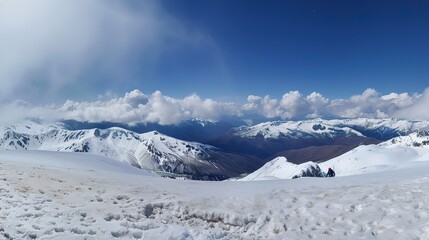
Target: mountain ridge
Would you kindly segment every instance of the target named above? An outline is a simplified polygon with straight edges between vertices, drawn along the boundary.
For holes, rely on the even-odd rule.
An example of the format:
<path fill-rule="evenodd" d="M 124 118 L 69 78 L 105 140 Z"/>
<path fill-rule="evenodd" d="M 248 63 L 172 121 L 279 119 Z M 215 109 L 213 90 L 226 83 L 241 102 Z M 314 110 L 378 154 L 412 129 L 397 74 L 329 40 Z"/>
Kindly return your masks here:
<path fill-rule="evenodd" d="M 265 122 L 250 126 L 244 126 L 232 129 L 226 134 L 212 142 L 210 144 L 231 152 L 254 155 L 268 161 L 278 156 L 287 154 L 288 160 L 294 163 L 301 163 L 314 160 L 320 161 L 324 161 L 337 156 L 360 145 L 377 144 L 381 142 L 397 136 L 406 135 L 417 130 L 429 128 L 429 121 L 413 121 L 394 119 L 372 119 L 360 118 L 358 119 L 336 119 L 332 120 L 316 119 L 300 121 L 279 121 Z M 294 157 L 303 151 L 301 150 L 310 147 L 315 147 L 319 149 L 313 151 L 315 156 L 327 156 L 324 159 L 311 157 L 304 158 Z"/>
<path fill-rule="evenodd" d="M 250 171 L 259 165 L 258 161 L 253 158 L 224 153 L 219 148 L 204 144 L 179 140 L 155 131 L 139 134 L 131 131 L 116 127 L 105 129 L 90 129 L 71 131 L 66 129 L 60 124 L 55 124 L 44 126 L 34 122 L 27 122 L 21 125 L 15 125 L 3 128 L 0 140 L 0 148 L 7 150 L 41 150 L 75 152 L 89 152 L 103 155 L 129 163 L 134 166 L 156 172 L 160 174 L 170 175 L 193 179 L 220 180 L 238 175 L 245 171 Z"/>
<path fill-rule="evenodd" d="M 362 145 L 335 158 L 321 163 L 308 162 L 299 164 L 294 164 L 290 162 L 284 157 L 276 157 L 254 172 L 238 180 L 241 181 L 266 180 L 275 179 L 290 179 L 296 176 L 301 177 L 321 177 L 328 168 L 333 168 L 336 172 L 336 176 L 347 176 L 371 173 L 377 173 L 382 171 L 400 169 L 414 167 L 421 162 L 429 161 L 429 131 L 418 131 L 405 136 L 400 136 L 376 145 Z M 307 170 L 314 174 L 304 174 Z M 323 173 L 320 174 L 319 169 Z"/>
<path fill-rule="evenodd" d="M 138 133 L 118 127 L 70 130 L 68 124 L 63 122 L 51 123 L 45 123 L 35 120 L 29 120 L 21 123 L 4 126 L 0 129 L 0 149 L 19 150 L 38 150 L 80 152 L 88 152 L 102 155 L 128 163 L 136 167 L 146 169 L 167 177 L 207 180 L 220 180 L 253 172 L 274 158 L 280 156 L 285 156 L 290 163 L 298 164 L 310 161 L 321 162 L 337 157 L 361 145 L 376 144 L 380 143 L 381 139 L 396 135 L 404 135 L 414 131 L 428 129 L 428 122 L 391 119 L 353 119 L 331 120 L 316 119 L 303 121 L 279 121 L 262 123 L 251 126 L 244 126 L 231 129 L 216 140 L 208 143 L 180 140 L 154 130 L 143 133 Z M 184 124 L 183 132 L 191 126 L 198 126 L 191 135 L 203 128 L 209 127 L 215 129 L 217 124 L 224 124 L 216 121 L 204 121 L 195 119 L 190 125 Z M 360 132 L 360 127 L 366 131 Z M 201 135 L 207 133 L 202 130 Z M 181 125 L 174 128 L 180 129 Z"/>

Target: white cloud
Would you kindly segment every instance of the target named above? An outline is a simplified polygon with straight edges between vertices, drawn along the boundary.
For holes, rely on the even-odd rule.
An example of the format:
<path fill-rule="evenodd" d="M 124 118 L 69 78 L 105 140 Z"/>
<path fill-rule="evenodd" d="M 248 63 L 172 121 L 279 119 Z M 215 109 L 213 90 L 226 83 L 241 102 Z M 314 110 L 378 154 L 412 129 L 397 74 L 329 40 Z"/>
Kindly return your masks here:
<path fill-rule="evenodd" d="M 284 120 L 323 117 L 324 118 L 355 118 L 359 117 L 378 118 L 396 117 L 413 120 L 417 119 L 429 120 L 429 115 L 426 109 L 429 104 L 429 87 L 423 94 L 393 93 L 382 95 L 373 89 L 367 89 L 361 94 L 353 96 L 347 99 L 330 99 L 323 97 L 320 93 L 314 92 L 306 96 L 297 91 L 291 91 L 284 94 L 281 99 L 274 99 L 267 96 L 263 97 L 251 95 L 247 97 L 247 103 L 241 105 L 229 102 L 219 102 L 212 99 L 202 99 L 196 93 L 180 99 L 163 95 L 159 90 L 149 95 L 137 90 L 125 93 L 123 97 L 113 97 L 109 99 L 90 102 L 79 102 L 67 100 L 62 106 L 52 106 L 35 107 L 24 101 L 16 101 L 0 106 L 0 111 L 9 114 L 1 114 L 0 123 L 16 122 L 25 118 L 40 118 L 46 120 L 72 120 L 92 122 L 114 122 L 130 124 L 141 123 L 177 124 L 181 122 L 192 118 L 209 119 L 219 119 L 223 116 L 241 116 L 250 121 L 252 116 L 256 115 L 268 118 L 279 118 Z M 107 93 L 103 99 L 111 94 Z"/>
<path fill-rule="evenodd" d="M 405 102 L 405 106 L 394 113 L 394 116 L 401 118 L 417 120 L 429 120 L 429 113 L 428 109 L 429 103 L 429 88 L 427 88 L 424 92 L 423 94 L 415 96 L 413 99 L 415 99 L 412 104 L 409 104 L 409 97 L 404 99 L 403 98 L 405 97 L 397 97 L 401 99 L 401 100 L 399 104 L 401 105 Z"/>
<path fill-rule="evenodd" d="M 159 90 L 150 95 L 146 95 L 138 90 L 135 90 L 125 94 L 123 98 L 115 98 L 107 101 L 85 102 L 78 102 L 68 101 L 61 107 L 57 110 L 62 119 L 72 119 L 80 121 L 99 122 L 104 121 L 126 123 L 145 123 L 176 124 L 192 118 L 218 118 L 223 115 L 238 115 L 237 107 L 231 103 L 223 103 L 217 102 L 211 99 L 201 99 L 198 95 L 194 94 L 183 99 L 176 99 L 163 95 Z"/>
<path fill-rule="evenodd" d="M 310 107 L 308 115 L 305 117 L 310 118 L 317 118 L 322 117 L 323 112 L 322 114 L 321 110 L 323 110 L 329 103 L 329 99 L 323 97 L 320 93 L 314 92 L 312 93 L 306 97 L 306 101 L 307 101 Z"/>
<path fill-rule="evenodd" d="M 55 98 L 64 99 L 64 94 L 74 94 L 67 97 L 75 96 L 87 90 L 99 94 L 107 89 L 98 90 L 108 84 L 115 86 L 120 85 L 121 78 L 134 70 L 128 65 L 135 62 L 135 56 L 143 57 L 154 63 L 165 52 L 182 44 L 195 45 L 211 41 L 197 32 L 189 30 L 183 25 L 163 10 L 158 1 L 70 0 L 5 0 L 0 2 L 0 77 L 2 86 L 0 90 L 0 101 L 10 101 L 17 97 L 26 99 L 37 100 L 46 96 L 46 102 Z"/>
<path fill-rule="evenodd" d="M 318 108 L 326 104 L 328 100 L 318 93 L 313 93 L 306 97 L 303 96 L 300 92 L 296 91 L 291 91 L 284 94 L 280 100 L 270 98 L 268 95 L 262 98 L 262 97 L 252 95 L 247 98 L 247 103 L 242 106 L 242 111 L 246 113 L 252 113 L 260 115 L 267 118 L 275 118 L 279 117 L 283 119 L 290 119 L 300 117 L 310 116 L 314 116 L 318 115 Z"/>
<path fill-rule="evenodd" d="M 264 99 L 258 96 L 250 96 L 247 103 L 243 106 L 243 111 L 255 113 L 268 118 L 294 119 L 324 117 L 356 118 L 361 117 L 376 118 L 395 117 L 399 116 L 403 118 L 407 118 L 407 114 L 400 114 L 407 109 L 412 109 L 419 104 L 423 106 L 426 102 L 424 100 L 424 96 L 422 97 L 418 94 L 411 95 L 407 93 L 391 93 L 387 95 L 382 95 L 374 89 L 368 88 L 361 94 L 352 96 L 347 99 L 336 99 L 330 100 L 322 96 L 320 93 L 314 92 L 307 96 L 303 96 L 299 91 L 291 91 L 283 95 L 280 100 L 270 99 L 267 95 Z M 424 116 L 422 114 L 418 115 L 416 116 Z"/>
<path fill-rule="evenodd" d="M 363 93 L 359 95 L 355 95 L 351 97 L 350 96 L 350 101 L 356 103 L 375 101 L 379 94 L 375 89 L 369 88 L 368 87 Z"/>
<path fill-rule="evenodd" d="M 339 99 L 333 101 L 327 108 L 327 112 L 331 113 L 334 116 L 344 117 L 348 118 L 363 117 L 388 117 L 386 116 L 394 117 L 396 112 L 402 108 L 410 105 L 415 103 L 418 95 L 411 96 L 407 93 L 392 93 L 383 96 L 374 89 L 369 88 L 360 95 L 356 95 L 351 97 L 347 100 Z"/>
<path fill-rule="evenodd" d="M 277 117 L 278 113 L 277 112 L 278 100 L 274 99 L 271 99 L 268 95 L 264 97 L 263 98 L 258 96 L 250 95 L 247 99 L 247 103 L 242 107 L 243 111 L 248 112 L 257 113 L 255 114 L 260 115 L 268 118 L 272 118 Z"/>
<path fill-rule="evenodd" d="M 15 101 L 8 103 L 0 105 L 0 112 L 2 113 L 0 116 L 0 125 L 16 123 L 29 118 L 38 119 L 42 119 L 48 121 L 55 121 L 60 119 L 59 112 L 58 114 L 58 109 L 54 106 L 49 105 L 45 106 L 33 106 L 27 102 L 22 100 L 15 100 Z"/>
<path fill-rule="evenodd" d="M 279 103 L 279 107 L 278 112 L 280 113 L 280 117 L 283 119 L 290 119 L 296 116 L 299 116 L 305 114 L 308 110 L 308 104 L 303 97 L 298 91 L 291 91 L 289 92 L 284 94 L 280 100 Z"/>

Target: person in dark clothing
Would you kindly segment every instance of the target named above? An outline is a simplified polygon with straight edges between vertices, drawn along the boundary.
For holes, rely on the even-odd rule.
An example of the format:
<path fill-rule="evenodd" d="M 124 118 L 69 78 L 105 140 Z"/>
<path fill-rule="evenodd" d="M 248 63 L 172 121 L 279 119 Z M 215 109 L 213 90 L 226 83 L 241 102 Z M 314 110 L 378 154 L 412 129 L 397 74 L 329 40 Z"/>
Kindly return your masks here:
<path fill-rule="evenodd" d="M 333 168 L 329 168 L 326 176 L 329 177 L 335 177 L 335 172 L 331 169 Z"/>

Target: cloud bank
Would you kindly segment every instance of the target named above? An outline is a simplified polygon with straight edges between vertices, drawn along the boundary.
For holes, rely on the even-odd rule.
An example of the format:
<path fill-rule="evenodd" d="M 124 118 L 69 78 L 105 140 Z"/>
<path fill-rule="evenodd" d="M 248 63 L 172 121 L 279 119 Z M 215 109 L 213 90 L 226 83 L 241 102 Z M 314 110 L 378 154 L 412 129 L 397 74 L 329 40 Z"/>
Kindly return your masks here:
<path fill-rule="evenodd" d="M 408 99 L 400 102 L 405 105 L 401 108 L 395 112 L 395 116 L 400 117 L 398 118 L 413 119 L 422 119 L 429 120 L 429 113 L 428 109 L 429 103 L 429 88 L 427 88 L 422 95 L 418 96 L 419 97 L 415 101 L 411 103 L 407 102 Z M 402 98 L 406 98 L 403 95 Z"/>
<path fill-rule="evenodd" d="M 111 99 L 107 101 L 87 102 L 81 102 L 67 101 L 64 105 L 57 109 L 60 116 L 64 119 L 71 119 L 80 121 L 99 122 L 104 121 L 126 123 L 130 124 L 135 123 L 158 123 L 164 125 L 181 123 L 179 122 L 193 118 L 216 119 L 224 115 L 240 115 L 239 109 L 236 105 L 229 103 L 217 102 L 211 99 L 201 99 L 198 95 L 194 94 L 183 99 L 176 99 L 163 95 L 159 90 L 147 96 L 138 90 L 135 90 L 128 93 L 126 93 L 124 97 Z"/>
<path fill-rule="evenodd" d="M 319 118 L 397 118 L 413 120 L 429 120 L 429 115 L 426 109 L 429 104 L 429 88 L 420 94 L 398 93 L 391 93 L 387 95 L 383 95 L 370 87 L 361 94 L 344 99 L 335 99 L 331 100 L 318 93 L 314 92 L 306 96 L 297 91 L 286 92 L 279 100 L 268 96 L 248 96 L 246 104 L 240 104 L 229 102 L 221 102 L 210 99 L 203 99 L 195 94 L 179 99 L 163 95 L 159 90 L 149 95 L 135 89 L 121 97 L 113 97 L 109 99 L 90 102 L 67 101 L 59 106 L 54 105 L 34 107 L 23 101 L 15 101 L 0 107 L 0 111 L 10 113 L 6 115 L 2 115 L 1 122 L 11 122 L 26 118 L 38 118 L 48 120 L 74 120 L 88 122 L 113 122 L 129 124 L 142 123 L 157 123 L 162 125 L 175 124 L 194 118 L 207 119 L 220 119 L 225 116 L 235 116 L 245 118 L 256 115 L 268 119 L 276 119 L 289 120 Z"/>
<path fill-rule="evenodd" d="M 391 93 L 387 95 L 382 95 L 372 88 L 368 88 L 362 94 L 353 96 L 347 99 L 335 99 L 331 100 L 322 96 L 320 93 L 314 92 L 305 97 L 297 91 L 291 91 L 283 95 L 281 99 L 272 99 L 268 96 L 263 97 L 253 96 L 249 96 L 248 100 L 243 109 L 248 112 L 254 112 L 265 117 L 270 118 L 278 117 L 284 120 L 288 119 L 305 118 L 315 118 L 319 117 L 330 118 L 382 118 L 393 117 L 421 119 L 428 119 L 427 116 L 420 114 L 418 105 L 423 105 L 429 102 L 427 98 L 429 95 L 428 89 L 423 94 L 395 93 Z M 414 113 L 409 115 L 403 112 L 408 110 Z"/>

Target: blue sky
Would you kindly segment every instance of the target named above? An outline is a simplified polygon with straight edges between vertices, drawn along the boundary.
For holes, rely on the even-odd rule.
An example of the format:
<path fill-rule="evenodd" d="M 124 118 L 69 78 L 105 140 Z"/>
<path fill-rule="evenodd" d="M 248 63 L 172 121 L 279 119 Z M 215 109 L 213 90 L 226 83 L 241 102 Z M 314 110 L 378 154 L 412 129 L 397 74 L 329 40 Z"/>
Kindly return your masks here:
<path fill-rule="evenodd" d="M 427 87 L 429 72 L 427 57 L 429 53 L 429 4 L 424 1 L 254 1 L 178 1 L 164 1 L 166 10 L 181 20 L 211 36 L 221 52 L 223 63 L 227 69 L 225 74 L 213 67 L 211 70 L 215 77 L 223 79 L 231 84 L 224 87 L 220 86 L 215 90 L 233 90 L 226 92 L 243 96 L 250 94 L 281 96 L 287 90 L 298 90 L 305 93 L 318 91 L 330 97 L 343 97 L 359 93 L 369 87 L 375 88 L 384 93 L 402 91 L 420 91 Z M 186 72 L 194 72 L 192 65 L 198 65 L 199 58 L 185 60 L 192 64 L 180 69 L 171 69 L 182 76 L 187 76 Z M 204 73 L 189 81 L 197 83 L 204 78 Z M 209 90 L 194 91 L 217 95 Z"/>
<path fill-rule="evenodd" d="M 374 88 L 383 93 L 398 92 L 422 92 L 427 86 L 429 74 L 429 44 L 429 4 L 425 1 L 270 1 L 238 0 L 234 1 L 186 0 L 144 2 L 126 1 L 97 1 L 92 5 L 79 1 L 73 4 L 56 3 L 53 7 L 42 7 L 53 3 L 46 0 L 37 8 L 25 7 L 25 3 L 12 5 L 10 0 L 4 0 L 0 4 L 4 11 L 12 9 L 18 14 L 7 16 L 0 20 L 9 20 L 20 14 L 35 15 L 43 13 L 53 17 L 45 21 L 58 22 L 58 26 L 45 23 L 39 18 L 16 18 L 23 21 L 21 25 L 12 26 L 25 33 L 17 39 L 22 41 L 29 29 L 42 27 L 47 29 L 44 36 L 31 35 L 45 51 L 35 53 L 42 63 L 30 65 L 19 81 L 24 82 L 23 86 L 14 86 L 15 92 L 21 89 L 31 93 L 26 95 L 29 100 L 40 99 L 40 95 L 50 95 L 53 100 L 61 101 L 67 99 L 84 100 L 106 92 L 113 92 L 119 95 L 136 88 L 149 93 L 159 90 L 172 97 L 184 97 L 193 93 L 220 100 L 244 101 L 248 95 L 267 95 L 278 97 L 291 90 L 297 90 L 304 94 L 316 91 L 330 98 L 342 98 L 361 93 L 368 88 Z M 75 42 L 83 42 L 82 53 L 72 61 L 68 60 L 69 53 L 48 56 L 52 45 L 67 48 Z M 115 32 L 123 19 L 111 17 L 99 10 L 100 6 L 117 11 L 118 15 L 130 16 L 129 32 Z M 86 38 L 91 38 L 91 32 L 73 30 L 94 21 L 100 24 L 94 27 L 99 35 L 95 36 L 93 45 L 84 46 Z M 66 34 L 78 36 L 68 42 L 66 38 L 56 39 L 57 27 L 63 28 Z M 62 82 L 61 78 L 71 78 L 53 91 L 45 90 L 54 82 Z M 23 48 L 20 46 L 3 44 L 5 48 Z M 4 34 L 11 35 L 7 25 Z M 73 7 L 87 11 L 73 11 Z M 75 69 L 79 61 L 85 63 Z M 16 38 L 10 37 L 10 42 L 16 42 Z M 120 38 L 130 38 L 129 43 Z M 116 51 L 108 52 L 122 44 Z M 81 19 L 75 23 L 70 19 Z M 57 15 L 48 13 L 55 11 Z"/>
<path fill-rule="evenodd" d="M 118 101 L 119 105 L 129 110 L 139 105 L 120 105 L 129 100 L 129 95 L 136 96 L 147 109 L 140 109 L 143 115 L 156 110 L 159 105 L 179 111 L 176 120 L 164 119 L 164 109 L 161 117 L 151 121 L 175 122 L 192 117 L 216 117 L 222 114 L 242 115 L 248 113 L 285 119 L 334 116 L 336 107 L 341 106 L 339 117 L 371 117 L 406 116 L 404 109 L 426 104 L 429 73 L 429 3 L 425 1 L 336 1 L 176 0 L 147 1 L 79 0 L 41 0 L 37 1 L 3 0 L 0 4 L 0 80 L 0 105 L 11 104 L 43 106 L 54 104 L 72 111 L 100 101 Z M 84 105 L 66 103 L 68 99 Z M 427 118 L 417 114 L 415 118 Z"/>

